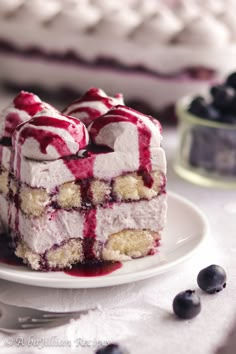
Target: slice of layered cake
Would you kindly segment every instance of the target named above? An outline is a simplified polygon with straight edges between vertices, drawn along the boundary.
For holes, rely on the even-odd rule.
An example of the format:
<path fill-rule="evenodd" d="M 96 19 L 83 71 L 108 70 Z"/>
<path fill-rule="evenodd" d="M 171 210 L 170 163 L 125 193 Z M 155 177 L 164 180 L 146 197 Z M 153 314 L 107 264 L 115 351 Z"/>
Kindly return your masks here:
<path fill-rule="evenodd" d="M 166 163 L 164 151 L 161 147 L 161 128 L 158 121 L 125 106 L 121 94 L 111 98 L 100 89 L 91 89 L 85 95 L 65 109 L 63 114 L 52 107 L 42 103 L 33 116 L 28 116 L 14 131 L 12 138 L 12 149 L 9 148 L 9 165 L 5 166 L 0 178 L 6 181 L 1 195 L 0 204 L 5 211 L 2 215 L 3 222 L 14 241 L 16 255 L 22 258 L 32 269 L 41 270 L 63 269 L 75 263 L 93 260 L 126 260 L 153 254 L 157 249 L 166 218 Z M 2 114 L 2 124 L 7 125 L 9 119 L 7 115 Z"/>

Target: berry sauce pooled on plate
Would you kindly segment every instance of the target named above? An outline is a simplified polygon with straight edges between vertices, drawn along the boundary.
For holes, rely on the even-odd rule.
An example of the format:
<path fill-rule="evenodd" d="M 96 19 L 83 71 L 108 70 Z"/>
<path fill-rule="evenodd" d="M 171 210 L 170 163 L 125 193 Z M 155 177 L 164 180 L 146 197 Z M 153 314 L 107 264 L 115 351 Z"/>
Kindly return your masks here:
<path fill-rule="evenodd" d="M 122 263 L 117 261 L 116 262 L 108 261 L 95 261 L 91 262 L 79 263 L 73 265 L 71 269 L 67 269 L 63 270 L 64 273 L 71 276 L 80 277 L 94 277 L 107 275 L 122 267 Z M 0 234 L 0 263 L 12 266 L 20 266 L 22 267 L 27 266 L 23 262 L 23 260 L 15 255 L 7 234 Z"/>
<path fill-rule="evenodd" d="M 5 234 L 0 234 L 0 263 L 1 263 L 14 266 L 23 266 L 23 260 L 15 255 L 14 252 L 13 248 L 11 248 L 8 236 Z"/>

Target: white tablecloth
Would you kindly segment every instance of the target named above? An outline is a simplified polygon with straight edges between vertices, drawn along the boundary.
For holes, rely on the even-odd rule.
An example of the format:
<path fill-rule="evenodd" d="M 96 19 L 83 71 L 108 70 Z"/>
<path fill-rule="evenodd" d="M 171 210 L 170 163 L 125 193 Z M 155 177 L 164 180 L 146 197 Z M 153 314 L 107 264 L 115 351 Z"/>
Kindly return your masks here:
<path fill-rule="evenodd" d="M 168 160 L 168 189 L 173 191 L 189 199 L 202 209 L 208 218 L 211 230 L 208 240 L 190 260 L 168 273 L 143 281 L 126 285 L 107 288 L 76 290 L 51 289 L 15 284 L 0 279 L 0 300 L 13 304 L 29 306 L 43 309 L 64 311 L 92 308 L 99 304 L 98 310 L 90 312 L 79 319 L 63 327 L 46 331 L 32 331 L 11 336 L 0 333 L 0 353 L 17 353 L 32 354 L 41 352 L 45 354 L 50 353 L 77 353 L 92 354 L 100 343 L 118 342 L 127 347 L 131 354 L 149 354 L 160 353 L 171 354 L 175 353 L 182 354 L 213 354 L 215 350 L 224 339 L 231 326 L 234 319 L 236 308 L 235 296 L 236 292 L 236 190 L 225 190 L 209 189 L 193 185 L 177 177 L 172 170 L 172 162 L 177 140 L 176 129 L 164 128 L 164 145 L 166 149 Z M 186 321 L 179 320 L 174 317 L 172 311 L 172 301 L 175 295 L 180 291 L 188 289 L 197 289 L 196 279 L 199 269 L 213 263 L 220 264 L 226 269 L 228 277 L 227 286 L 225 290 L 215 295 L 204 294 L 198 289 L 202 302 L 202 310 L 199 316 L 192 320 Z M 6 99 L 2 96 L 1 101 Z"/>

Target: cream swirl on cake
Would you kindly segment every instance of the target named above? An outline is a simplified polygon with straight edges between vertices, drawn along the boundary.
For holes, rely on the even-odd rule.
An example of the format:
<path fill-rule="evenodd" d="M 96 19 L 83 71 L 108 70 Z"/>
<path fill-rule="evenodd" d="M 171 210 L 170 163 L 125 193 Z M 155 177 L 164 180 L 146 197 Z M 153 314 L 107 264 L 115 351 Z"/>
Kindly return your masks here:
<path fill-rule="evenodd" d="M 87 126 L 94 120 L 105 113 L 114 106 L 121 104 L 124 104 L 123 98 L 122 94 L 116 94 L 115 97 L 108 96 L 103 90 L 96 88 L 92 88 L 87 91 L 84 95 L 70 104 L 63 112 L 64 114 L 69 115 L 75 117 L 79 119 Z"/>
<path fill-rule="evenodd" d="M 164 8 L 160 11 L 156 11 L 156 13 L 151 16 L 148 20 L 143 22 L 141 26 L 135 31 L 134 35 L 134 39 L 144 44 L 152 44 L 156 40 L 159 44 L 163 43 L 167 43 L 182 29 L 182 25 L 178 18 L 169 10 Z"/>
<path fill-rule="evenodd" d="M 200 3 L 203 8 L 211 13 L 212 13 L 217 16 L 223 13 L 226 7 L 225 3 L 227 3 L 227 1 L 217 0 L 200 0 Z"/>
<path fill-rule="evenodd" d="M 36 115 L 30 120 L 18 126 L 13 135 L 13 146 L 16 152 L 15 154 L 16 158 L 14 162 L 14 169 L 17 168 L 16 164 L 20 154 L 21 156 L 40 161 L 55 160 L 59 158 L 77 154 L 79 150 L 88 145 L 89 141 L 88 131 L 82 122 L 75 118 L 64 115 L 60 113 L 51 107 L 44 110 L 40 113 Z"/>
<path fill-rule="evenodd" d="M 43 23 L 47 22 L 51 20 L 60 12 L 61 8 L 61 4 L 56 0 L 47 0 L 46 2 L 43 0 L 31 0 L 29 1 L 24 2 L 23 6 L 18 9 L 20 10 L 15 12 L 15 15 L 18 20 L 26 19 L 28 23 L 28 21 L 33 21 L 37 23 Z"/>
<path fill-rule="evenodd" d="M 190 23 L 188 23 L 181 33 L 176 37 L 176 43 L 181 43 L 185 45 L 202 47 L 207 46 L 218 48 L 224 47 L 230 40 L 230 35 L 229 31 L 226 26 L 212 16 L 207 14 L 197 18 Z"/>
<path fill-rule="evenodd" d="M 111 37 L 115 36 L 119 38 L 120 37 L 125 37 L 130 35 L 138 26 L 141 22 L 141 18 L 139 14 L 133 10 L 128 8 L 124 9 L 123 8 L 104 15 L 101 21 L 97 24 L 96 29 L 96 35 L 103 35 L 106 37 Z"/>
<path fill-rule="evenodd" d="M 92 27 L 97 24 L 101 17 L 101 13 L 100 10 L 86 2 L 82 3 L 75 2 L 73 3 L 65 4 L 62 10 L 56 17 L 52 23 L 52 26 L 60 30 L 65 31 L 65 28 L 68 28 L 77 31 L 83 32 L 88 30 Z"/>
<path fill-rule="evenodd" d="M 173 9 L 175 13 L 181 21 L 185 24 L 190 22 L 201 15 L 201 11 L 199 6 L 194 1 L 190 1 L 186 2 L 185 0 L 181 0 L 174 4 Z"/>
<path fill-rule="evenodd" d="M 91 124 L 88 128 L 90 136 L 94 144 L 99 145 L 104 145 L 112 149 L 116 153 L 128 153 L 132 154 L 134 163 L 138 161 L 136 168 L 139 170 L 145 170 L 150 171 L 152 166 L 151 157 L 151 149 L 159 147 L 161 139 L 161 128 L 159 124 L 154 122 L 152 118 L 125 106 L 119 105 L 110 110 L 108 113 L 100 117 L 93 122 Z"/>
<path fill-rule="evenodd" d="M 220 18 L 226 25 L 230 30 L 231 34 L 231 37 L 235 42 L 236 38 L 236 23 L 235 19 L 236 3 L 235 6 L 233 9 L 233 11 L 231 10 L 230 12 L 229 10 L 224 12 L 221 16 Z"/>
<path fill-rule="evenodd" d="M 41 111 L 46 105 L 40 99 L 37 95 L 23 91 L 21 91 L 19 95 L 17 95 L 11 104 L 1 112 L 0 117 L 0 139 L 4 138 L 9 139 L 9 144 L 13 133 L 18 125 L 28 120 L 37 113 Z"/>
<path fill-rule="evenodd" d="M 0 14 L 4 16 L 8 16 L 10 14 L 15 11 L 23 4 L 24 0 L 1 0 L 0 3 Z"/>
<path fill-rule="evenodd" d="M 104 12 L 102 13 L 109 13 L 117 10 L 121 8 L 122 8 L 123 5 L 121 1 L 102 0 L 101 0 L 92 0 L 92 4 L 96 5 L 99 8 Z"/>
<path fill-rule="evenodd" d="M 154 14 L 155 13 L 157 8 L 157 4 L 156 0 L 152 0 L 146 1 L 138 0 L 138 1 L 136 0 L 133 5 L 133 6 L 138 12 L 139 13 L 145 18 L 150 16 Z"/>

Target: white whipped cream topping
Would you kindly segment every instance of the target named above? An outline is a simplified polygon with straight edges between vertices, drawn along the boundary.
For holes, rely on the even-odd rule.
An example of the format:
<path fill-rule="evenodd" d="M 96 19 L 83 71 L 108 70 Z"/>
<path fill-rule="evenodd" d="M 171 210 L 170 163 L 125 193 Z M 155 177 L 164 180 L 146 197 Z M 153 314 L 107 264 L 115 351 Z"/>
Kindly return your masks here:
<path fill-rule="evenodd" d="M 110 13 L 116 10 L 122 9 L 123 5 L 122 1 L 118 1 L 104 0 L 91 0 L 91 3 L 96 6 L 100 9 L 101 9 L 103 14 L 106 13 Z"/>
<path fill-rule="evenodd" d="M 67 156 L 75 154 L 89 143 L 89 138 L 87 130 L 82 122 L 74 118 L 63 115 L 52 108 L 49 107 L 44 110 L 22 125 L 15 131 L 13 140 L 15 149 L 14 164 L 14 170 L 17 170 L 17 163 L 18 153 L 25 157 L 36 160 L 54 160 L 64 156 Z M 48 122 L 46 118 L 55 118 L 52 123 Z M 60 124 L 61 123 L 68 123 L 65 127 Z"/>
<path fill-rule="evenodd" d="M 212 48 L 219 48 L 223 47 L 229 43 L 230 38 L 230 34 L 226 26 L 216 19 L 209 15 L 204 15 L 194 20 L 186 26 L 180 34 L 176 38 L 176 43 L 185 45 L 194 46 L 202 46 L 200 47 L 206 46 Z"/>
<path fill-rule="evenodd" d="M 236 19 L 235 21 L 236 5 L 235 8 L 227 11 L 220 16 L 220 20 L 221 19 L 223 23 L 225 23 L 230 30 L 231 36 L 231 40 L 232 38 L 235 42 L 236 40 Z"/>
<path fill-rule="evenodd" d="M 16 109 L 13 104 L 10 104 L 9 106 L 2 111 L 0 113 L 0 139 L 2 139 L 4 137 L 11 137 L 11 133 L 10 135 L 7 130 L 7 127 L 12 124 L 9 121 L 9 119 L 12 115 L 18 118 L 16 121 L 18 122 L 17 125 L 18 125 L 23 122 L 29 120 L 31 117 L 28 113 L 22 110 Z M 14 122 L 13 125 L 15 125 Z"/>
<path fill-rule="evenodd" d="M 130 65 L 139 64 L 145 67 L 153 69 L 158 68 L 158 72 L 168 72 L 168 65 L 162 65 L 162 58 L 164 54 L 168 63 L 169 51 L 173 49 L 175 58 L 181 52 L 190 51 L 182 54 L 182 58 L 188 56 L 188 67 L 193 65 L 195 60 L 191 54 L 191 49 L 195 46 L 197 51 L 200 45 L 193 34 L 192 22 L 196 15 L 196 6 L 200 8 L 200 17 L 210 16 L 212 12 L 217 18 L 215 22 L 211 21 L 210 25 L 204 26 L 205 32 L 201 37 L 202 43 L 201 47 L 206 49 L 207 38 L 206 33 L 210 32 L 209 42 L 211 46 L 211 53 L 207 47 L 207 53 L 203 52 L 205 58 L 207 54 L 215 64 L 214 68 L 219 63 L 214 49 L 220 48 L 224 45 L 224 50 L 234 49 L 234 41 L 225 40 L 225 31 L 230 30 L 229 26 L 217 16 L 210 10 L 205 10 L 205 1 L 175 0 L 169 10 L 174 17 L 178 17 L 185 34 L 183 40 L 175 42 L 176 32 L 172 39 L 169 31 L 172 27 L 166 19 L 167 29 L 164 25 L 160 31 L 150 22 L 150 18 L 142 8 L 150 8 L 149 15 L 154 13 L 151 5 L 155 0 L 107 1 L 107 7 L 113 7 L 112 3 L 117 3 L 118 10 L 104 10 L 102 5 L 95 4 L 97 1 L 82 0 L 78 1 L 74 0 L 67 1 L 53 0 L 49 1 L 43 0 L 22 0 L 24 4 L 20 9 L 12 13 L 11 21 L 7 16 L 2 19 L 0 26 L 1 38 L 21 48 L 36 47 L 42 49 L 45 53 L 54 51 L 62 54 L 71 51 L 91 62 L 97 59 L 98 55 L 107 58 L 116 59 L 125 64 Z M 164 19 L 167 9 L 166 1 L 156 2 L 156 12 L 164 13 Z M 50 17 L 46 20 L 44 15 L 51 1 L 60 5 L 61 10 L 48 10 Z M 233 0 L 221 1 L 224 5 L 224 10 L 235 11 Z M 181 64 L 179 60 L 172 61 L 171 71 L 176 72 Z M 149 49 L 149 56 L 140 48 L 140 44 L 148 43 Z M 32 11 L 40 7 L 31 5 L 35 2 L 42 3 L 41 10 Z M 100 14 L 96 23 L 95 12 Z M 226 27 L 222 36 L 222 26 Z M 205 65 L 198 59 L 200 66 Z M 80 9 L 84 15 L 80 16 Z M 221 0 L 212 0 L 217 3 Z M 26 10 L 31 6 L 32 10 Z M 221 29 L 218 28 L 221 21 Z M 60 36 L 57 35 L 60 29 Z M 146 34 L 142 34 L 142 29 Z M 44 25 L 45 20 L 48 24 Z M 4 3 L 8 0 L 2 0 Z"/>
<path fill-rule="evenodd" d="M 173 8 L 174 12 L 183 23 L 188 23 L 195 19 L 196 17 L 201 16 L 201 13 L 200 8 L 196 3 L 196 2 L 192 0 L 184 1 L 186 0 L 181 0 L 177 2 L 176 3 Z"/>
<path fill-rule="evenodd" d="M 1 15 L 5 16 L 10 14 L 15 11 L 23 4 L 24 0 L 1 0 L 0 3 L 0 15 Z"/>
<path fill-rule="evenodd" d="M 144 44 L 153 44 L 153 42 L 158 43 L 166 43 L 170 41 L 182 28 L 182 24 L 178 19 L 172 12 L 167 9 L 163 10 L 152 15 L 149 19 L 142 23 L 142 24 L 134 33 L 134 39 Z"/>
<path fill-rule="evenodd" d="M 119 151 L 104 155 L 100 153 L 96 158 L 94 165 L 94 176 L 101 179 L 107 179 L 119 176 L 124 173 L 136 171 L 138 170 L 140 165 L 138 149 L 134 152 L 132 149 L 129 151 L 123 152 Z M 151 148 L 150 151 L 152 167 L 152 170 L 158 170 L 166 175 L 166 159 L 164 150 L 161 148 Z M 132 144 L 137 146 L 137 137 L 133 139 Z"/>
<path fill-rule="evenodd" d="M 199 0 L 199 2 L 204 11 L 205 10 L 206 10 L 213 14 L 218 16 L 219 15 L 223 13 L 227 4 L 225 4 L 229 1 L 225 0 Z"/>
<path fill-rule="evenodd" d="M 155 0 L 137 0 L 133 6 L 135 6 L 135 8 L 141 16 L 145 18 L 153 14 L 157 11 L 157 1 Z M 160 4 L 159 6 L 161 6 Z"/>
<path fill-rule="evenodd" d="M 83 122 L 87 126 L 96 118 L 101 115 L 105 114 L 111 107 L 121 104 L 123 106 L 124 102 L 122 94 L 118 94 L 114 97 L 109 96 L 101 89 L 97 89 L 93 88 L 88 91 L 79 99 L 71 103 L 63 112 L 64 114 L 73 116 L 77 118 Z M 95 109 L 99 113 L 97 114 L 93 113 Z"/>
<path fill-rule="evenodd" d="M 52 22 L 52 26 L 64 32 L 68 28 L 72 29 L 76 31 L 85 31 L 89 29 L 95 25 L 100 20 L 101 16 L 101 12 L 95 7 L 85 3 L 85 4 L 81 6 L 81 3 L 76 2 L 73 4 L 65 4 L 61 12 L 56 17 Z"/>
<path fill-rule="evenodd" d="M 24 19 L 31 22 L 46 22 L 50 20 L 60 12 L 61 6 L 60 2 L 56 0 L 27 0 L 22 7 L 16 14 L 17 18 L 20 20 Z"/>
<path fill-rule="evenodd" d="M 119 37 L 124 37 L 130 34 L 140 23 L 141 19 L 138 13 L 128 8 L 123 8 L 108 14 L 105 14 L 101 21 L 97 24 L 95 32 L 98 35 L 102 35 L 106 37 L 116 36 Z"/>
<path fill-rule="evenodd" d="M 126 117 L 126 113 L 127 114 L 141 121 L 144 126 L 151 136 L 150 145 L 146 147 L 148 149 L 160 146 L 161 138 L 160 127 L 158 128 L 156 124 L 153 123 L 153 121 L 143 114 L 124 106 L 117 106 L 109 111 L 105 116 L 102 116 L 94 121 L 88 128 L 88 130 L 94 143 L 98 145 L 105 145 L 117 152 L 131 152 L 135 154 L 139 154 L 138 137 L 139 134 L 145 134 L 146 132 L 139 133 L 138 128 L 138 123 L 133 123 L 129 117 L 126 121 L 119 121 L 119 118 Z M 102 121 L 108 121 L 108 124 L 103 124 Z M 118 122 L 114 122 L 115 119 Z"/>
<path fill-rule="evenodd" d="M 21 91 L 21 93 L 15 97 L 13 101 L 4 109 L 0 113 L 0 139 L 4 138 L 11 138 L 14 131 L 18 125 L 30 119 L 32 115 L 30 113 L 35 104 L 42 104 L 42 109 L 45 104 L 41 101 L 39 97 L 36 95 Z M 40 109 L 40 105 L 37 108 L 38 111 Z M 33 109 L 32 113 L 35 110 Z"/>
<path fill-rule="evenodd" d="M 66 182 L 75 180 L 75 177 L 68 167 L 64 163 L 63 159 L 59 159 L 52 161 L 35 161 L 23 157 L 21 161 L 20 170 L 20 174 L 21 182 L 36 188 L 45 188 L 48 193 L 54 192 L 56 187 Z M 131 152 L 128 151 L 124 152 L 114 152 L 96 155 L 93 170 L 94 177 L 100 179 L 109 180 L 121 175 L 123 173 L 127 173 L 137 171 L 139 167 L 139 160 L 138 151 L 135 155 Z M 165 154 L 162 148 L 154 148 L 150 150 L 151 154 L 152 170 L 158 170 L 161 172 L 166 173 L 166 161 Z M 82 178 L 87 178 L 83 175 L 83 171 L 81 171 Z"/>

